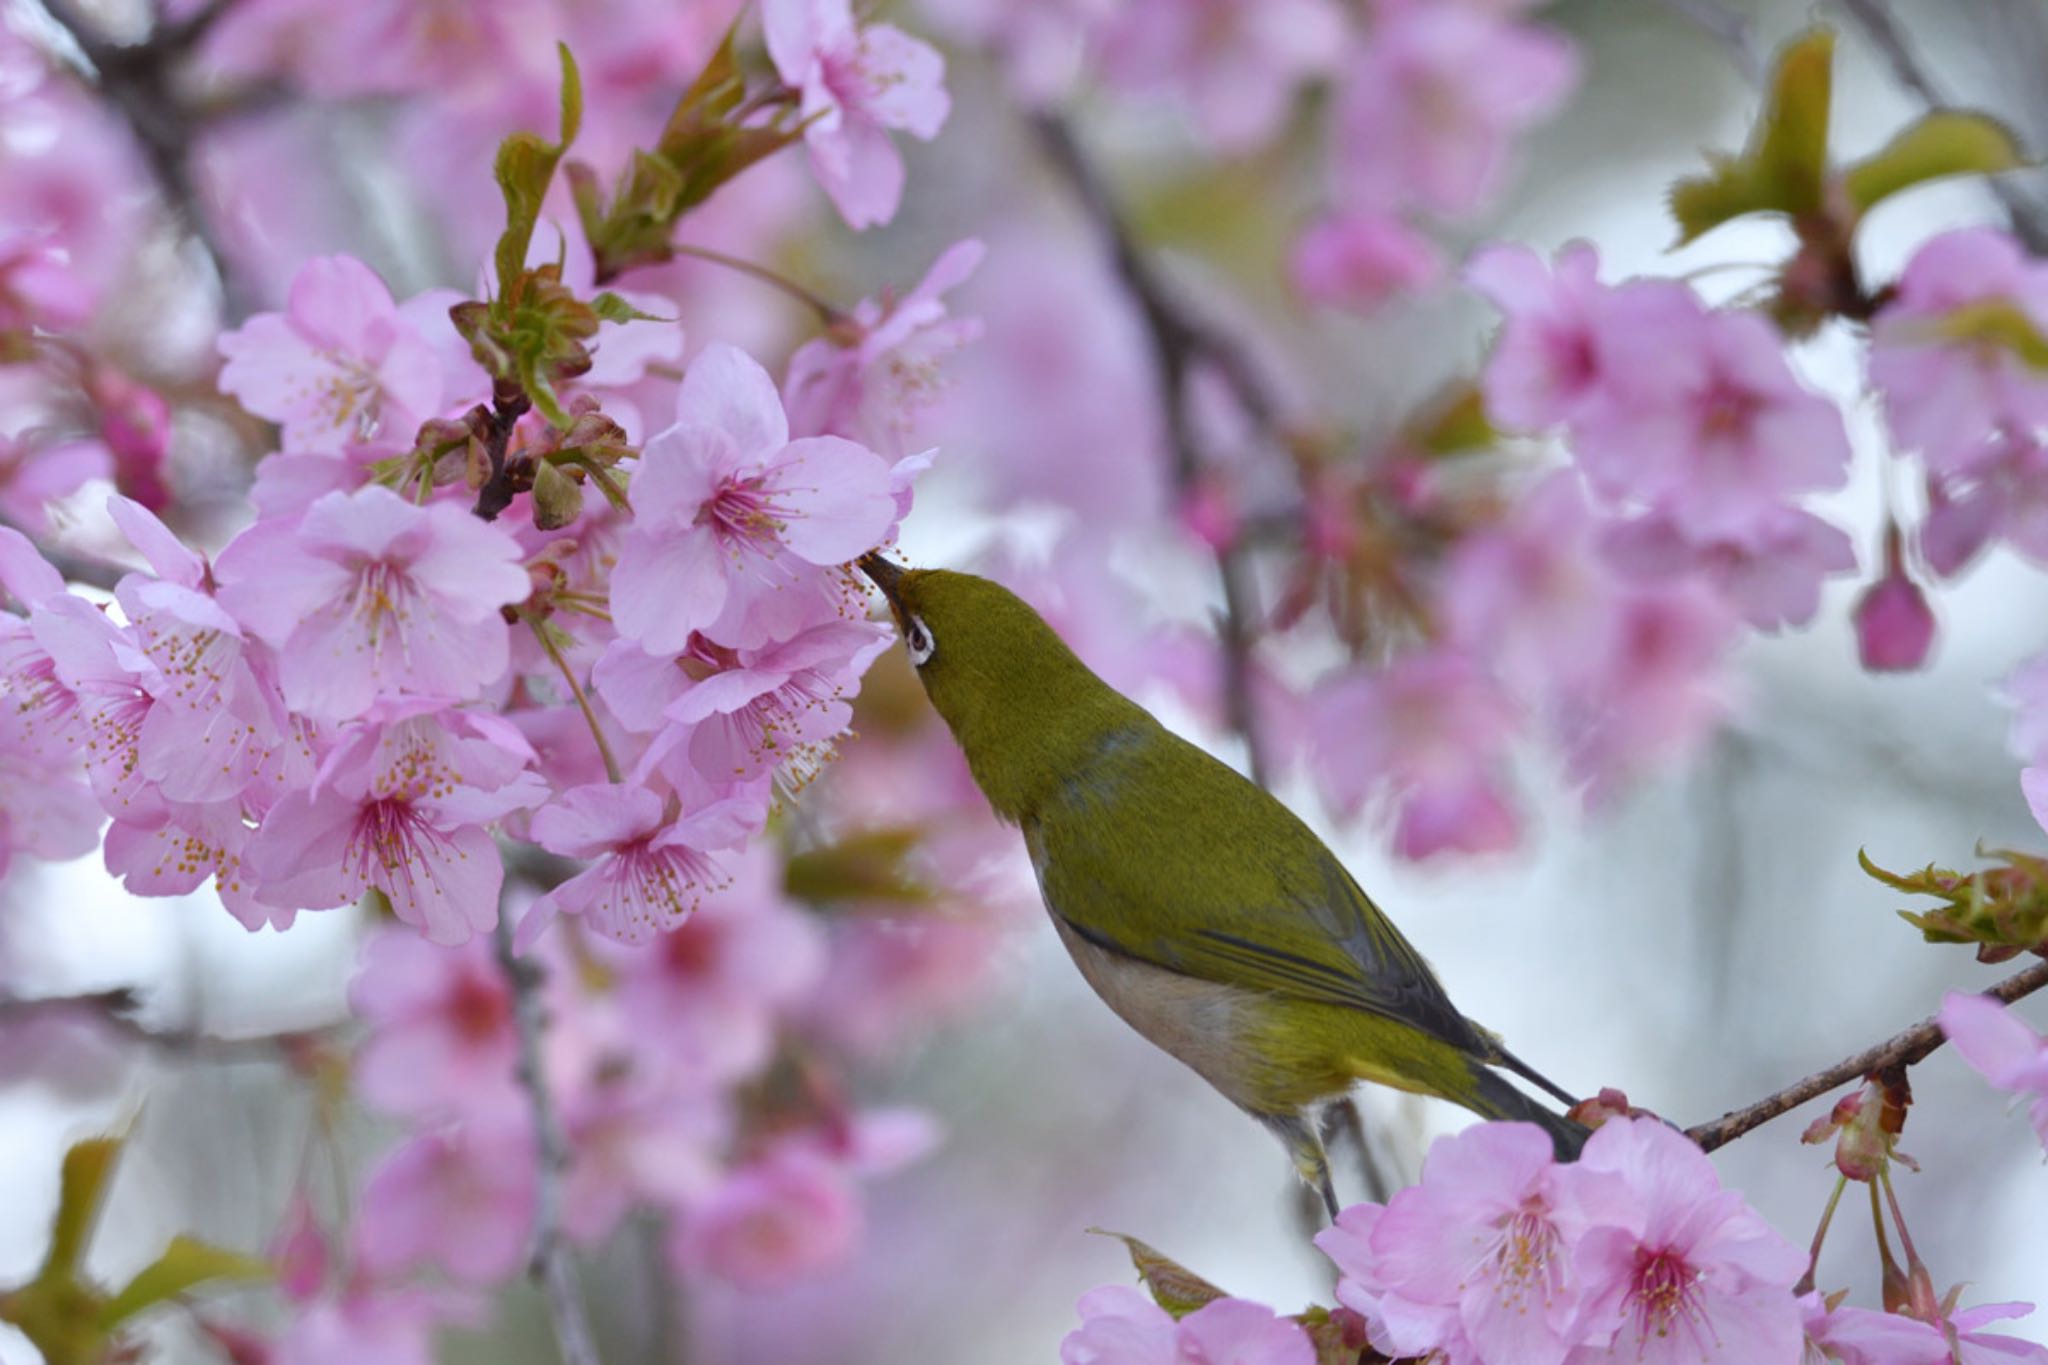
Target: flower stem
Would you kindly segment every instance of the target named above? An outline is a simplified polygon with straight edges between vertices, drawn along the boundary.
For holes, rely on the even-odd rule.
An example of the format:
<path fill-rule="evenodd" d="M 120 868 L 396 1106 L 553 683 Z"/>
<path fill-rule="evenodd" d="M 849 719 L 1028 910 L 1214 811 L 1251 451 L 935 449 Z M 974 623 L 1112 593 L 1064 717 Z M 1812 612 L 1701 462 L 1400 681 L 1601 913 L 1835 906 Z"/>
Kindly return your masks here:
<path fill-rule="evenodd" d="M 584 717 L 597 747 L 610 783 L 617 784 L 622 781 L 621 769 L 585 692 L 568 661 L 552 638 L 546 623 L 531 613 L 521 610 L 540 645 L 559 670 Z"/>
<path fill-rule="evenodd" d="M 823 323 L 830 327 L 844 320 L 844 312 L 808 288 L 770 268 L 711 248 L 691 244 L 675 243 L 670 247 L 674 254 L 703 260 L 749 276 L 770 286 L 801 302 L 816 312 Z"/>
<path fill-rule="evenodd" d="M 1795 1289 L 1795 1295 L 1802 1295 L 1812 1290 L 1816 1278 L 1818 1260 L 1826 1236 L 1848 1182 L 1847 1176 L 1838 1176 L 1838 1180 L 1824 1210 L 1811 1243 L 1807 1271 Z"/>

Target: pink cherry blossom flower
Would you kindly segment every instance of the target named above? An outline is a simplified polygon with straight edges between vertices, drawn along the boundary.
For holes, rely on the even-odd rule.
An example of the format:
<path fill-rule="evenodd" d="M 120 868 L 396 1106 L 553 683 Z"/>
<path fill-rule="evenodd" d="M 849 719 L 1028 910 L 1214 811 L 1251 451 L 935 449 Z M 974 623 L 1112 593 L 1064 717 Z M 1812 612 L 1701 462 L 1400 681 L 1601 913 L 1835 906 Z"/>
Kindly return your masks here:
<path fill-rule="evenodd" d="M 720 1187 L 685 1211 L 675 1224 L 669 1243 L 671 1261 L 683 1271 L 707 1271 L 744 1289 L 769 1289 L 839 1265 L 859 1243 L 862 1213 L 850 1175 L 842 1166 L 801 1147 L 785 1145 L 732 1170 Z"/>
<path fill-rule="evenodd" d="M 1519 834 L 1519 820 L 1503 790 L 1505 749 L 1517 734 L 1520 719 L 1515 707 L 1471 659 L 1453 650 L 1406 654 L 1380 672 L 1346 671 L 1319 684 L 1311 703 L 1315 730 L 1328 738 L 1310 758 L 1322 792 L 1340 812 L 1356 813 L 1374 792 L 1385 792 L 1398 810 L 1395 845 L 1403 857 L 1422 858 L 1445 851 L 1490 852 L 1512 847 Z"/>
<path fill-rule="evenodd" d="M 1654 513 L 1612 526 L 1600 538 L 1601 549 L 1622 576 L 1641 582 L 1666 582 L 1698 575 L 1751 626 L 1764 632 L 1808 622 L 1818 610 L 1823 579 L 1854 570 L 1857 561 L 1853 545 L 1844 531 L 1796 507 L 1782 506 L 1769 511 L 1739 533 L 1719 538 L 1695 539 L 1667 513 Z"/>
<path fill-rule="evenodd" d="M 660 1056 L 692 1075 L 723 1083 L 756 1071 L 770 1059 L 780 1018 L 812 992 L 826 968 L 825 944 L 816 926 L 783 895 L 781 862 L 756 841 L 728 860 L 733 879 L 652 947 L 621 954 L 616 966 L 619 1009 L 637 1036 L 657 1040 Z"/>
<path fill-rule="evenodd" d="M 273 1240 L 270 1254 L 277 1267 L 278 1285 L 287 1298 L 298 1304 L 313 1299 L 327 1278 L 330 1260 L 328 1243 L 307 1195 L 302 1190 L 294 1193 L 284 1219 Z"/>
<path fill-rule="evenodd" d="M 1394 296 L 1419 290 L 1437 281 L 1445 271 L 1442 254 L 1430 239 L 1391 214 L 1352 211 L 1329 216 L 1312 223 L 1297 240 L 1289 266 L 1296 291 L 1313 303 L 1370 313 Z"/>
<path fill-rule="evenodd" d="M 277 1343 L 267 1365 L 357 1365 L 368 1360 L 383 1365 L 436 1365 L 434 1334 L 443 1325 L 477 1325 L 480 1307 L 466 1297 L 417 1287 L 389 1288 L 358 1282 L 347 1286 L 338 1295 L 310 1303 L 291 1323 Z"/>
<path fill-rule="evenodd" d="M 32 434 L 10 435 L 0 431 L 0 513 L 11 522 L 39 534 L 48 531 L 50 505 L 74 493 L 90 480 L 109 477 L 113 471 L 112 461 L 102 444 L 91 440 L 45 441 Z"/>
<path fill-rule="evenodd" d="M 1522 22 L 1505 6 L 1456 4 L 1400 4 L 1380 7 L 1374 26 L 1343 72 L 1336 116 L 1340 152 L 1339 184 L 1347 197 L 1373 206 L 1396 207 L 1415 202 L 1451 218 L 1472 215 L 1494 198 L 1506 176 L 1511 139 L 1557 110 L 1577 81 L 1578 63 L 1570 43 L 1554 31 Z"/>
<path fill-rule="evenodd" d="M 1840 412 L 1829 400 L 1802 387 L 1785 361 L 1782 339 L 1766 320 L 1755 314 L 1720 312 L 1636 335 L 1635 345 L 1655 359 L 1654 376 L 1646 375 L 1638 391 L 1574 425 L 1573 448 L 1594 484 L 1609 496 L 1643 501 L 1669 514 L 1685 533 L 1699 540 L 1741 534 L 1795 495 L 1839 486 L 1846 478 L 1852 452 Z"/>
<path fill-rule="evenodd" d="M 2048 330 L 2048 266 L 2029 257 L 2007 231 L 1977 226 L 1938 235 L 1921 245 L 1900 275 L 1895 296 L 1875 318 L 1868 366 L 1872 385 L 1883 395 L 1888 422 L 1900 447 L 1918 451 L 1932 474 L 1951 475 L 1968 472 L 1990 455 L 1993 437 L 2003 431 L 2024 432 L 2048 422 L 2048 381 L 2010 348 L 1984 341 L 1941 339 L 1940 322 L 1971 304 L 2004 303 L 2018 309 L 2037 329 Z"/>
<path fill-rule="evenodd" d="M 1933 573 L 1944 578 L 1959 573 L 1987 543 L 1997 537 L 2037 564 L 2048 563 L 2048 448 L 2031 432 L 2002 431 L 1971 463 L 1969 474 L 1950 477 L 1928 476 L 1928 514 L 1918 532 L 1922 559 Z"/>
<path fill-rule="evenodd" d="M 531 945 L 558 913 L 578 914 L 592 930 L 622 943 L 637 944 L 677 927 L 695 910 L 704 895 L 725 885 L 728 874 L 709 853 L 736 846 L 759 828 L 766 812 L 759 804 L 743 798 L 722 802 L 684 817 L 664 808 L 663 799 L 644 787 L 607 785 L 572 788 L 535 814 L 531 824 L 532 839 L 551 852 L 596 862 L 535 901 L 518 927 L 521 949 Z"/>
<path fill-rule="evenodd" d="M 293 279 L 285 313 L 259 313 L 218 341 L 225 362 L 218 384 L 252 413 L 282 423 L 287 449 L 333 452 L 377 437 L 402 442 L 445 404 L 441 361 L 421 324 L 431 321 L 431 305 L 411 314 L 396 303 L 378 275 L 350 256 L 330 256 L 310 260 Z"/>
<path fill-rule="evenodd" d="M 154 693 L 164 688 L 132 628 L 116 625 L 103 610 L 67 594 L 46 600 L 32 611 L 29 626 L 36 642 L 47 655 L 56 680 L 71 696 L 84 738 L 83 761 L 95 793 L 108 813 L 117 818 L 150 819 L 161 801 L 141 765 L 141 738 L 157 704 Z M 31 655 L 17 656 L 35 672 Z M 61 695 L 41 699 L 61 707 Z"/>
<path fill-rule="evenodd" d="M 609 1236 L 634 1208 L 650 1205 L 673 1210 L 712 1193 L 723 1178 L 721 1155 L 732 1141 L 732 1116 L 721 1094 L 696 1088 L 696 1077 L 677 1085 L 673 1068 L 657 1079 L 640 1065 L 646 1051 L 638 1051 L 624 1068 L 599 1065 L 596 1076 L 563 1099 L 563 1124 L 573 1155 L 563 1191 L 563 1229 L 581 1244 L 593 1246 Z"/>
<path fill-rule="evenodd" d="M 364 714 L 377 699 L 409 695 L 462 699 L 474 696 L 505 673 L 509 656 L 508 628 L 498 609 L 525 600 L 531 589 L 517 542 L 502 529 L 482 522 L 452 502 L 418 506 L 379 485 L 320 497 L 298 522 L 259 521 L 223 549 L 216 566 L 222 603 L 234 617 L 278 651 L 283 695 L 293 709 L 322 719 L 347 720 Z"/>
<path fill-rule="evenodd" d="M 1681 757 L 1706 738 L 1728 711 L 1730 700 L 1725 668 L 1736 620 L 1728 606 L 1701 586 L 1683 583 L 1626 593 L 1614 605 L 1614 622 L 1605 649 L 1588 656 L 1552 702 L 1552 724 L 1565 748 L 1572 775 L 1587 784 L 1587 798 L 1597 805 L 1638 774 Z"/>
<path fill-rule="evenodd" d="M 742 651 L 733 665 L 696 680 L 688 677 L 662 713 L 672 727 L 657 745 L 654 761 L 663 762 L 670 745 L 707 782 L 748 784 L 771 773 L 780 789 L 799 792 L 833 756 L 835 740 L 847 730 L 853 716 L 848 700 L 871 661 L 893 642 L 893 632 L 873 623 L 836 621 L 813 627 L 790 640 L 756 651 Z"/>
<path fill-rule="evenodd" d="M 926 141 L 934 137 L 948 116 L 951 104 L 943 85 L 944 60 L 937 50 L 890 24 L 857 24 L 849 0 L 763 0 L 762 19 L 769 53 L 784 82 L 799 93 L 807 147 L 814 173 L 850 227 L 858 229 L 888 222 L 896 213 L 904 181 L 904 164 L 887 131 L 898 128 Z"/>
<path fill-rule="evenodd" d="M 1554 1162 L 1552 1140 L 1532 1124 L 1487 1123 L 1432 1144 L 1420 1184 L 1397 1193 L 1368 1233 L 1371 1297 L 1369 1317 L 1408 1355 L 1463 1339 L 1477 1359 L 1558 1365 L 1577 1341 L 1578 1290 L 1571 1273 L 1571 1252 L 1587 1224 L 1583 1178 L 1575 1182 Z M 1354 1230 L 1343 1230 L 1331 1237 L 1332 1253 L 1355 1259 Z"/>
<path fill-rule="evenodd" d="M 1342 8 L 1328 0 L 1135 0 L 1122 6 L 1100 36 L 1100 59 L 1105 75 L 1126 95 L 1163 95 L 1189 111 L 1201 135 L 1225 156 L 1254 150 L 1280 130 L 1295 95 L 1310 80 L 1329 71 L 1344 47 L 1347 26 Z"/>
<path fill-rule="evenodd" d="M 1508 429 L 1535 432 L 1566 422 L 1577 426 L 1597 419 L 1604 408 L 1637 403 L 1639 392 L 1654 394 L 1672 387 L 1659 351 L 1644 349 L 1644 339 L 1692 325 L 1702 312 L 1696 296 L 1680 284 L 1656 280 L 1634 281 L 1611 289 L 1598 282 L 1598 256 L 1590 245 L 1574 241 L 1559 252 L 1553 269 L 1547 270 L 1537 253 L 1522 245 L 1493 245 L 1476 252 L 1466 266 L 1465 281 L 1502 311 L 1504 322 L 1481 380 L 1489 416 Z"/>
<path fill-rule="evenodd" d="M 1213 1300 L 1177 1321 L 1137 1289 L 1117 1284 L 1088 1292 L 1077 1303 L 1082 1325 L 1061 1341 L 1061 1365 L 1313 1365 L 1318 1356 L 1300 1325 L 1280 1317 L 1264 1305 L 1228 1297 Z"/>
<path fill-rule="evenodd" d="M 1939 1016 L 1941 1028 L 1968 1064 L 1996 1087 L 2029 1102 L 2029 1117 L 2044 1145 L 2048 1147 L 2048 1042 L 1999 1001 L 1978 995 L 1952 992 L 1946 995 Z"/>
<path fill-rule="evenodd" d="M 962 917 L 924 914 L 911 918 L 855 917 L 835 928 L 825 977 L 807 999 L 806 1017 L 839 1044 L 862 1056 L 879 1057 L 932 1027 L 939 1020 L 960 1016 L 987 998 L 1006 936 L 999 926 Z"/>
<path fill-rule="evenodd" d="M 457 712 L 406 717 L 358 727 L 329 754 L 313 787 L 292 791 L 270 809 L 247 851 L 246 863 L 257 879 L 259 898 L 267 904 L 311 910 L 347 905 L 373 886 L 387 895 L 397 916 L 440 944 L 459 944 L 496 923 L 503 865 L 486 825 L 539 803 L 545 791 L 538 777 L 525 769 L 532 751 L 510 749 L 502 736 L 480 737 L 456 729 Z"/>
<path fill-rule="evenodd" d="M 949 357 L 982 333 L 979 319 L 949 317 L 942 296 L 969 279 L 986 252 L 979 240 L 967 238 L 943 252 L 918 284 L 900 299 L 864 299 L 825 335 L 806 342 L 791 355 L 784 387 L 791 430 L 798 436 L 835 435 L 854 440 L 893 460 L 909 454 L 909 438 L 923 412 L 937 402 L 945 382 L 941 368 Z"/>
<path fill-rule="evenodd" d="M 1578 1163 L 1583 1172 L 1618 1176 L 1623 1196 L 1577 1243 L 1572 1267 L 1585 1305 L 1577 1329 L 1583 1342 L 1567 1359 L 1575 1365 L 1619 1357 L 1654 1365 L 1696 1365 L 1703 1360 L 1731 1362 L 1795 1361 L 1802 1350 L 1801 1314 L 1790 1289 L 1805 1271 L 1807 1256 L 1775 1233 L 1737 1192 L 1724 1189 L 1710 1161 L 1687 1138 L 1654 1119 L 1615 1118 L 1595 1130 Z"/>
<path fill-rule="evenodd" d="M 365 1103 L 386 1113 L 417 1119 L 487 1115 L 516 1108 L 520 1097 L 512 1081 L 518 1046 L 510 989 L 486 941 L 480 938 L 458 947 L 436 946 L 408 929 L 386 928 L 374 933 L 363 946 L 360 968 L 348 988 L 350 1006 L 369 1031 L 354 1057 L 353 1080 Z"/>
<path fill-rule="evenodd" d="M 872 452 L 839 437 L 789 438 L 785 414 L 772 382 L 759 364 L 735 348 L 718 343 L 698 355 L 680 387 L 677 423 L 647 442 L 631 482 L 635 518 L 619 549 L 611 589 L 612 612 L 619 632 L 655 654 L 678 654 L 696 630 L 722 645 L 755 646 L 793 633 L 820 611 L 837 612 L 820 570 L 845 563 L 881 543 L 895 519 L 887 465 Z"/>
<path fill-rule="evenodd" d="M 372 1276 L 389 1277 L 426 1263 L 435 1263 L 458 1280 L 477 1285 L 497 1284 L 517 1273 L 525 1259 L 535 1197 L 536 1163 L 530 1132 L 520 1123 L 474 1125 L 412 1137 L 385 1155 L 370 1174 L 357 1205 L 353 1244 L 363 1269 Z"/>

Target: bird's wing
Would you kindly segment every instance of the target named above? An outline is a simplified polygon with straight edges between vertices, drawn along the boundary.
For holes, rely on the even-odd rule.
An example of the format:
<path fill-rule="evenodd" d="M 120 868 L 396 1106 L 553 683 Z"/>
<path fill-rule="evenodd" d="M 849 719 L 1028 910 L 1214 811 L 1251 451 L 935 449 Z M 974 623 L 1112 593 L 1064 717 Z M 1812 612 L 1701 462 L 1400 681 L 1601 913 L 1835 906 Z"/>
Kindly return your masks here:
<path fill-rule="evenodd" d="M 1177 754 L 1155 743 L 1113 745 L 1025 826 L 1047 907 L 1097 946 L 1194 977 L 1362 1010 L 1399 1020 L 1465 1050 L 1484 1053 L 1485 1041 L 1452 1004 L 1426 964 L 1315 835 L 1279 802 L 1221 763 L 1161 731 Z"/>

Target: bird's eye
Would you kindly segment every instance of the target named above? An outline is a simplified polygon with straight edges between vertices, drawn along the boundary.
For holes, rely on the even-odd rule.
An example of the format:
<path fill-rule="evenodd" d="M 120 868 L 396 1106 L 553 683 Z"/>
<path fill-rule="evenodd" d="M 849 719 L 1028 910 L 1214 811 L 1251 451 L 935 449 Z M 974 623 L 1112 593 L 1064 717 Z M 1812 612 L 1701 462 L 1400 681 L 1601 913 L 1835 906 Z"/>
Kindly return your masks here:
<path fill-rule="evenodd" d="M 908 618 L 905 634 L 905 641 L 908 654 L 913 665 L 921 667 L 933 656 L 935 645 L 932 635 L 920 617 L 913 615 Z"/>

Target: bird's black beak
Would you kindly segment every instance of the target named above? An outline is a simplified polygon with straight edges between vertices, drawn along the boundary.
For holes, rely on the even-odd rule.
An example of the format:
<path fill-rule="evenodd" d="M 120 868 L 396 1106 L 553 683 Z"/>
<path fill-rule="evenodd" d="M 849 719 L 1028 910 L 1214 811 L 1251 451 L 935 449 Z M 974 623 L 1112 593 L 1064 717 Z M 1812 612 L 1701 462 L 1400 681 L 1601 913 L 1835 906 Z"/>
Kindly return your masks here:
<path fill-rule="evenodd" d="M 880 590 L 891 609 L 892 614 L 900 621 L 903 610 L 896 590 L 906 571 L 874 551 L 863 556 L 856 562 L 859 569 Z"/>

